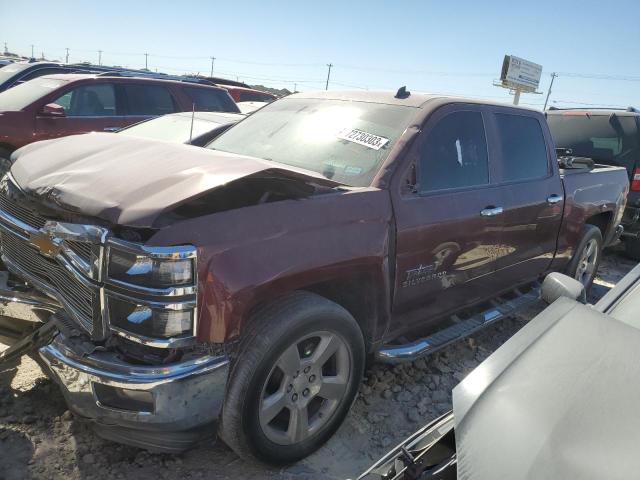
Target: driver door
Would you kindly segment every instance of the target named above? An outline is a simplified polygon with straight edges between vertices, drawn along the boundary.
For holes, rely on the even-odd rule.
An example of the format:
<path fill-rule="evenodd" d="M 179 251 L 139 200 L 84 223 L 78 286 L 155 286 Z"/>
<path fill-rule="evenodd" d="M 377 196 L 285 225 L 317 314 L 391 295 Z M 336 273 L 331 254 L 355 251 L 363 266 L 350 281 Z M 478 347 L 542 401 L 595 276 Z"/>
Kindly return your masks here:
<path fill-rule="evenodd" d="M 53 114 L 40 111 L 36 116 L 36 132 L 37 140 L 50 139 L 68 135 L 92 132 L 114 131 L 124 126 L 124 121 L 118 110 L 114 85 L 110 83 L 97 83 L 77 86 L 69 90 L 51 102 L 61 106 L 64 110 L 64 114 Z"/>
<path fill-rule="evenodd" d="M 495 287 L 493 279 L 500 244 L 502 189 L 492 184 L 493 173 L 492 152 L 487 141 L 490 132 L 485 129 L 485 118 L 487 114 L 482 106 L 467 104 L 452 104 L 440 108 L 427 120 L 410 156 L 416 163 L 416 189 L 394 199 L 397 231 L 396 281 L 393 303 L 394 319 L 402 330 L 422 326 L 444 314 L 487 297 Z"/>

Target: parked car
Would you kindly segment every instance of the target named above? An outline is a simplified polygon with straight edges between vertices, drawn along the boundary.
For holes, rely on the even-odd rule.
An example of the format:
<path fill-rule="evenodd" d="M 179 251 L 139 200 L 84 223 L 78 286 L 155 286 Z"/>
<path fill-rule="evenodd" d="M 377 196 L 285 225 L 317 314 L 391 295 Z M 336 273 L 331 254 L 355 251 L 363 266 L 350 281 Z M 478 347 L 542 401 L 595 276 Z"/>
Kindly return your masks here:
<path fill-rule="evenodd" d="M 221 87 L 226 89 L 231 95 L 236 102 L 271 102 L 279 98 L 276 95 L 256 89 L 233 85 L 223 84 L 217 84 Z"/>
<path fill-rule="evenodd" d="M 412 94 L 401 88 L 397 94 L 382 92 L 315 92 L 292 95 L 263 107 L 215 139 L 206 149 L 100 133 L 31 144 L 14 153 L 10 174 L 0 183 L 0 225 L 3 260 L 22 287 L 26 281 L 34 291 L 2 292 L 2 296 L 37 307 L 45 291 L 60 305 L 52 320 L 59 334 L 37 354 L 46 371 L 60 386 L 72 412 L 92 421 L 100 436 L 154 450 L 176 451 L 185 449 L 219 421 L 219 436 L 240 455 L 278 464 L 295 461 L 314 451 L 333 434 L 345 417 L 359 388 L 367 353 L 386 363 L 412 360 L 487 325 L 537 296 L 530 284 L 549 271 L 564 270 L 588 287 L 594 278 L 602 246 L 614 240 L 629 186 L 625 170 L 616 166 L 560 170 L 542 112 L 466 99 Z M 38 342 L 22 341 L 19 348 L 46 343 L 38 333 Z"/>
<path fill-rule="evenodd" d="M 89 63 L 77 63 L 71 64 L 42 61 L 24 61 L 22 62 L 13 63 L 7 67 L 0 68 L 0 92 L 30 80 L 47 75 L 57 74 L 82 73 L 109 73 L 130 76 L 141 76 L 147 78 L 155 78 L 169 80 L 187 81 L 195 83 L 201 83 L 210 85 L 214 83 L 202 78 L 169 75 L 162 73 L 152 72 L 148 70 L 139 70 L 120 67 L 101 65 L 96 65 Z"/>
<path fill-rule="evenodd" d="M 504 479 L 632 479 L 640 467 L 640 460 L 635 449 L 640 423 L 635 400 L 640 393 L 636 379 L 640 376 L 637 349 L 640 338 L 640 265 L 636 267 L 595 305 L 586 305 L 583 285 L 561 274 L 551 274 L 543 285 L 543 296 L 551 305 L 531 321 L 467 376 L 453 391 L 453 410 L 423 427 L 385 455 L 357 479 L 453 480 L 459 478 L 483 480 Z"/>
<path fill-rule="evenodd" d="M 246 117 L 241 114 L 209 112 L 180 112 L 150 119 L 120 130 L 118 134 L 144 138 L 162 140 L 199 146 L 204 146 L 239 121 Z"/>
<path fill-rule="evenodd" d="M 551 109 L 546 112 L 547 118 L 552 135 L 558 147 L 570 149 L 572 154 L 591 158 L 601 164 L 620 166 L 626 168 L 630 183 L 630 189 L 627 200 L 627 205 L 622 221 L 625 231 L 622 236 L 627 254 L 635 260 L 640 260 L 640 111 L 630 107 L 626 110 L 618 109 Z"/>
<path fill-rule="evenodd" d="M 34 79 L 0 93 L 0 157 L 7 158 L 12 151 L 31 142 L 91 131 L 114 131 L 149 118 L 174 112 L 198 110 L 202 111 L 240 113 L 236 104 L 226 91 L 218 87 L 192 83 L 133 77 L 85 74 L 67 74 L 63 75 L 49 75 Z"/>

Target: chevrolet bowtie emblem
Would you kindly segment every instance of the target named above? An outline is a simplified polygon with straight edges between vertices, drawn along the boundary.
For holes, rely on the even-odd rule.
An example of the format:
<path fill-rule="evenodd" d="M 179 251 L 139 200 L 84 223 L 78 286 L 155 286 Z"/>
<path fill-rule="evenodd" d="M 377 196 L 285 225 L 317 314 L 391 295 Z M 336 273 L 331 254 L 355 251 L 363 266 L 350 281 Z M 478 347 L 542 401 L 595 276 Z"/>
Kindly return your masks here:
<path fill-rule="evenodd" d="M 29 241 L 31 245 L 38 249 L 41 254 L 47 257 L 55 258 L 60 251 L 61 247 L 56 241 L 47 234 L 42 232 L 38 232 L 36 233 L 31 233 Z"/>

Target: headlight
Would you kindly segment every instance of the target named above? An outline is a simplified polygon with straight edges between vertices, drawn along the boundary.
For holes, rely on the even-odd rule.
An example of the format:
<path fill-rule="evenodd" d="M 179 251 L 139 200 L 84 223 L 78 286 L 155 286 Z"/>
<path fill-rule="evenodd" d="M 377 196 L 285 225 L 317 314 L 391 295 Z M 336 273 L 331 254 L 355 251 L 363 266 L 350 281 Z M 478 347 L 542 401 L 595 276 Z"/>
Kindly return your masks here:
<path fill-rule="evenodd" d="M 182 304 L 155 306 L 151 304 L 139 303 L 131 299 L 124 299 L 111 295 L 107 295 L 110 326 L 137 335 L 153 338 L 167 338 L 193 334 L 193 317 L 194 309 Z"/>
<path fill-rule="evenodd" d="M 161 288 L 176 287 L 195 284 L 195 250 L 191 247 L 161 248 L 145 250 L 126 247 L 124 243 L 110 245 L 107 272 L 109 278 L 115 280 L 139 286 L 153 288 Z"/>
<path fill-rule="evenodd" d="M 151 247 L 118 239 L 109 239 L 107 246 L 107 257 L 105 291 L 106 317 L 111 328 L 130 339 L 141 343 L 165 347 L 191 341 L 196 334 L 197 271 L 196 250 L 194 246 Z"/>

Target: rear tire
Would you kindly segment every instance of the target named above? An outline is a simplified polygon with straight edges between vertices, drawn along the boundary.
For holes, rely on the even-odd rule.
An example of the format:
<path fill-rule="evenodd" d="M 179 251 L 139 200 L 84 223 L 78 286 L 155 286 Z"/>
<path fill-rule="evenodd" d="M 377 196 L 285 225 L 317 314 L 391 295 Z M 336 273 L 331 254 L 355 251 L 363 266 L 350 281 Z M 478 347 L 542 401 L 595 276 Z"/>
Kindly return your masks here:
<path fill-rule="evenodd" d="M 603 238 L 600 229 L 595 226 L 587 224 L 583 227 L 582 236 L 572 259 L 566 269 L 566 273 L 583 284 L 586 292 L 588 292 L 595 278 L 600 261 L 602 253 Z"/>
<path fill-rule="evenodd" d="M 280 465 L 294 462 L 309 455 L 329 439 L 341 424 L 353 403 L 364 372 L 365 354 L 363 335 L 355 319 L 342 307 L 321 296 L 307 292 L 295 292 L 271 304 L 258 313 L 248 327 L 231 368 L 219 429 L 220 438 L 241 457 L 247 459 L 256 458 L 266 463 Z"/>
<path fill-rule="evenodd" d="M 624 238 L 624 242 L 625 252 L 628 257 L 636 261 L 640 261 L 640 238 L 635 238 L 628 237 Z"/>

